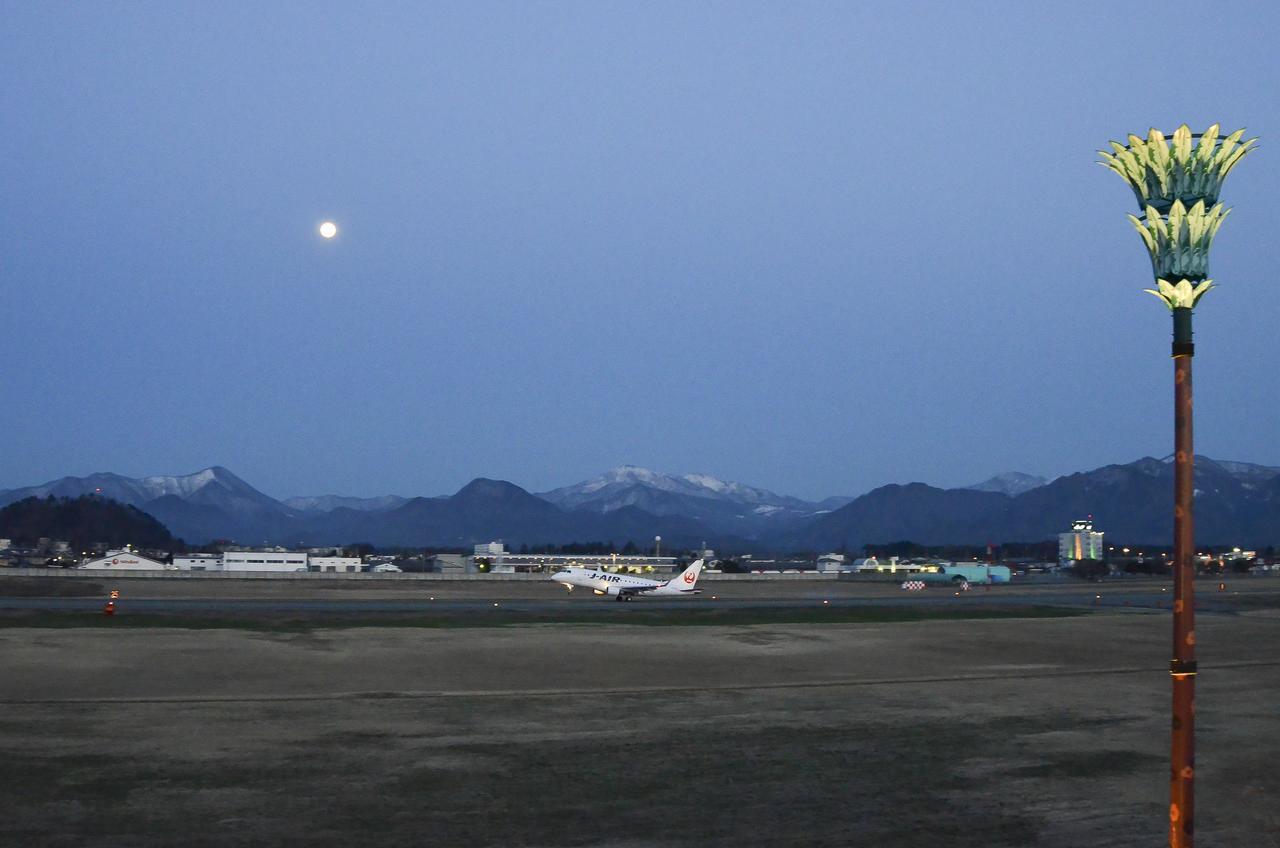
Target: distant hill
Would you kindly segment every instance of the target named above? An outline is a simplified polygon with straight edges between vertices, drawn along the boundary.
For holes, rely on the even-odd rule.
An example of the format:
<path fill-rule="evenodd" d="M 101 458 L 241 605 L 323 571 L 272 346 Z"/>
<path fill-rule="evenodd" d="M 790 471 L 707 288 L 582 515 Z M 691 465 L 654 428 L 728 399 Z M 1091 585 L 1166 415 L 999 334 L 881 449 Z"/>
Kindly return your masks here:
<path fill-rule="evenodd" d="M 49 496 L 74 497 L 87 494 L 96 494 L 122 503 L 139 506 L 165 496 L 172 496 L 191 502 L 217 505 L 235 511 L 246 511 L 252 506 L 263 508 L 279 508 L 280 503 L 253 488 L 222 466 L 212 466 L 194 473 L 180 476 L 156 476 L 141 478 L 130 478 L 112 473 L 98 473 L 83 477 L 65 477 L 40 485 L 0 492 L 0 505 L 32 496 L 43 497 Z"/>
<path fill-rule="evenodd" d="M 1113 538 L 1139 543 L 1169 543 L 1172 537 L 1173 461 L 1148 458 L 1061 477 L 1044 487 L 1027 492 L 1016 499 L 1008 538 L 1032 539 L 1031 533 L 1044 533 L 1048 519 L 1063 528 L 1070 519 L 1092 514 L 1097 524 Z M 1203 455 L 1195 457 L 1195 539 L 1203 544 L 1264 546 L 1280 542 L 1280 471 L 1246 463 L 1220 463 Z"/>
<path fill-rule="evenodd" d="M 584 510 L 607 515 L 626 508 L 634 508 L 655 516 L 681 516 L 704 524 L 706 532 L 749 539 L 766 539 L 803 522 L 831 507 L 813 503 L 767 490 L 700 474 L 671 475 L 625 464 L 593 479 L 540 494 L 541 498 L 568 510 Z M 839 506 L 849 499 L 834 499 Z"/>
<path fill-rule="evenodd" d="M 864 545 L 909 540 L 923 544 L 982 544 L 989 541 L 1031 542 L 1051 539 L 1070 527 L 1071 520 L 1092 515 L 1097 526 L 1112 538 L 1128 543 L 1151 544 L 1168 543 L 1172 535 L 1173 464 L 1169 461 L 1149 458 L 1065 476 L 1015 495 L 971 489 L 944 490 L 918 483 L 882 487 L 812 522 L 791 540 L 799 547 L 860 549 Z M 1219 463 L 1207 457 L 1197 457 L 1195 469 L 1196 501 L 1196 539 L 1203 544 L 1235 544 L 1257 546 L 1280 543 L 1280 469 L 1240 462 Z"/>
<path fill-rule="evenodd" d="M 294 534 L 292 530 L 301 514 L 257 490 L 225 468 L 213 466 L 188 475 L 130 478 L 112 473 L 99 473 L 83 477 L 66 477 L 42 485 L 0 492 L 0 505 L 31 497 L 96 495 L 136 507 L 160 520 L 177 535 L 194 543 L 201 543 L 216 538 L 233 538 L 249 543 L 289 540 Z"/>
<path fill-rule="evenodd" d="M 282 501 L 284 505 L 299 512 L 314 513 L 325 513 L 341 508 L 371 512 L 386 511 L 401 506 L 410 499 L 393 495 L 364 498 L 333 495 L 322 496 L 303 496 L 288 498 Z"/>
<path fill-rule="evenodd" d="M 413 498 L 397 508 L 375 514 L 340 508 L 313 520 L 307 538 L 325 544 L 367 540 L 382 546 L 464 547 L 499 539 L 510 545 L 560 544 L 571 541 L 613 541 L 620 545 L 630 541 L 645 547 L 655 535 L 662 535 L 672 543 L 689 546 L 717 537 L 698 521 L 677 516 L 656 516 L 636 508 L 624 508 L 607 515 L 584 510 L 565 510 L 509 482 L 478 478 L 448 498 Z"/>
<path fill-rule="evenodd" d="M 28 497 L 0 508 L 0 537 L 8 538 L 18 547 L 32 547 L 41 537 L 69 542 L 73 550 L 80 551 L 100 542 L 112 547 L 122 547 L 127 544 L 140 548 L 170 549 L 175 541 L 165 526 L 151 516 L 134 507 L 99 496 L 85 495 L 77 497 Z"/>
<path fill-rule="evenodd" d="M 592 480 L 537 495 L 505 480 L 476 479 L 451 496 L 424 498 L 346 498 L 334 495 L 294 500 L 292 505 L 273 499 L 218 465 L 186 476 L 133 478 L 107 473 L 63 478 L 43 485 L 0 492 L 0 506 L 30 497 L 97 495 L 138 508 L 193 545 L 223 538 L 246 544 L 342 544 L 366 542 L 383 547 L 463 547 L 489 541 L 536 545 L 611 541 L 647 549 L 659 534 L 667 551 L 702 544 L 734 550 L 860 549 L 862 545 L 910 540 L 922 544 L 971 544 L 1046 541 L 1088 514 L 1110 538 L 1135 543 L 1157 543 L 1171 538 L 1172 465 L 1168 460 L 1150 458 L 1064 476 L 1047 483 L 1028 474 L 1003 474 L 968 489 L 943 489 L 920 483 L 884 486 L 857 498 L 832 498 L 815 503 L 703 475 L 669 475 L 625 465 Z M 1205 544 L 1280 545 L 1280 468 L 1197 457 L 1196 538 Z"/>
<path fill-rule="evenodd" d="M 565 508 L 589 507 L 602 512 L 633 504 L 629 501 L 639 489 L 752 506 L 766 505 L 806 510 L 813 505 L 794 497 L 779 495 L 770 491 L 701 474 L 670 475 L 637 466 L 623 465 L 591 480 L 543 493 L 539 496 Z"/>
<path fill-rule="evenodd" d="M 368 539 L 376 545 L 466 547 L 481 542 L 503 539 L 513 542 L 546 542 L 563 540 L 571 530 L 569 517 L 564 511 L 511 483 L 481 478 L 473 481 L 449 498 L 412 498 L 400 506 L 384 512 L 372 513 L 340 508 L 311 524 L 322 544 Z"/>
<path fill-rule="evenodd" d="M 244 544 L 283 544 L 287 545 L 369 543 L 384 547 L 462 547 L 500 539 L 512 544 L 561 544 L 578 541 L 613 541 L 647 546 L 659 534 L 671 545 L 691 545 L 731 538 L 686 515 L 653 515 L 639 508 L 619 509 L 606 514 L 591 510 L 564 509 L 506 481 L 476 479 L 451 496 L 407 499 L 394 497 L 367 499 L 326 496 L 295 501 L 300 509 L 269 497 L 219 465 L 192 474 L 173 477 L 130 478 L 110 473 L 63 478 L 42 485 L 0 492 L 0 504 L 46 495 L 107 497 L 143 510 L 193 544 L 224 538 Z"/>
<path fill-rule="evenodd" d="M 1014 471 L 998 474 L 980 483 L 974 484 L 965 488 L 978 491 L 996 492 L 1012 496 L 1019 495 L 1032 489 L 1038 488 L 1046 484 L 1048 480 L 1042 477 Z"/>
<path fill-rule="evenodd" d="M 797 536 L 793 546 L 802 549 L 845 549 L 857 551 L 869 543 L 880 544 L 907 540 L 926 545 L 959 544 L 982 544 L 992 539 L 991 530 L 1005 523 L 1012 498 L 1001 493 L 961 489 L 945 490 L 917 482 L 903 485 L 892 484 L 878 488 L 815 520 Z"/>

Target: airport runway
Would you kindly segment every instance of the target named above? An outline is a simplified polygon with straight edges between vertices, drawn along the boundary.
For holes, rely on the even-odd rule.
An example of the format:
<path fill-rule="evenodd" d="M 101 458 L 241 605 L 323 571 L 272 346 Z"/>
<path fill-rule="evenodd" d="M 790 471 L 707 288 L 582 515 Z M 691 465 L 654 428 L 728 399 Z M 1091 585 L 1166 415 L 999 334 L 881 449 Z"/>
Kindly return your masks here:
<path fill-rule="evenodd" d="M 504 611 L 568 618 L 614 616 L 621 620 L 634 611 L 727 610 L 741 609 L 782 610 L 823 608 L 914 607 L 940 609 L 976 606 L 1004 608 L 1051 607 L 1153 611 L 1169 610 L 1173 594 L 1168 581 L 1143 580 L 976 586 L 965 592 L 941 586 L 911 593 L 894 584 L 841 581 L 708 581 L 701 595 L 682 598 L 638 598 L 625 603 L 579 590 L 571 594 L 550 582 L 434 582 L 430 584 L 305 584 L 282 581 L 192 581 L 129 578 L 85 583 L 70 578 L 23 584 L 27 578 L 0 578 L 0 611 L 84 611 L 101 609 L 109 585 L 120 590 L 117 612 L 162 613 L 170 615 L 262 614 L 283 613 L 312 615 L 500 613 Z M 1197 611 L 1212 614 L 1280 604 L 1280 579 L 1200 580 L 1197 585 Z"/>

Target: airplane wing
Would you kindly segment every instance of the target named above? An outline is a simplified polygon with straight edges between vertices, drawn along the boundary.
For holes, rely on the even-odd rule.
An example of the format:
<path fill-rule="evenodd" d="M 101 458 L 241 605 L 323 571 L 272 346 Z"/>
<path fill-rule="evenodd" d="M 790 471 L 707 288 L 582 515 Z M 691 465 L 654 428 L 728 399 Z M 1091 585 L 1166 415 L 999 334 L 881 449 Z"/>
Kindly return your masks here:
<path fill-rule="evenodd" d="M 620 595 L 628 595 L 632 596 L 650 592 L 656 589 L 661 588 L 661 584 L 652 586 L 632 587 L 621 588 L 618 593 Z"/>
<path fill-rule="evenodd" d="M 654 586 L 638 587 L 630 587 L 619 590 L 618 595 L 626 597 L 632 597 L 654 592 L 658 592 L 659 595 L 665 595 L 672 594 L 669 587 L 663 584 Z M 688 594 L 699 594 L 703 591 L 700 589 L 685 589 L 681 590 L 676 590 L 675 593 L 687 595 Z"/>

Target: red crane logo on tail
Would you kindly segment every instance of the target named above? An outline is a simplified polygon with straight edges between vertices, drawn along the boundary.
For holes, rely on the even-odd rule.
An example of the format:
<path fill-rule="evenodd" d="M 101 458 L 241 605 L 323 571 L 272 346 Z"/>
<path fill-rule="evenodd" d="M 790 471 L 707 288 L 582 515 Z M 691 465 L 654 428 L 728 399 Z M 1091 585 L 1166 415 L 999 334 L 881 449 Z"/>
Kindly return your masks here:
<path fill-rule="evenodd" d="M 687 584 L 693 584 L 696 578 L 692 571 L 686 571 L 683 576 L 683 581 Z"/>

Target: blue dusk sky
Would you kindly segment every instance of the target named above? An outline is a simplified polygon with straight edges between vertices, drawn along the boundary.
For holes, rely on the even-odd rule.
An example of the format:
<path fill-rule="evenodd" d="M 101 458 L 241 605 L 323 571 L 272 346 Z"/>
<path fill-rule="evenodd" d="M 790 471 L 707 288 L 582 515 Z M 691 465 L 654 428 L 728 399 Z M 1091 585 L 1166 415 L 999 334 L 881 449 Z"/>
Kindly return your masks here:
<path fill-rule="evenodd" d="M 806 497 L 858 493 L 891 481 L 964 486 L 1006 469 L 1053 475 L 1172 451 L 1170 317 L 1150 295 L 1150 262 L 1124 215 L 1136 209 L 1130 189 L 1094 161 L 1108 139 L 1178 125 L 1245 127 L 1263 143 L 1230 177 L 1223 197 L 1234 210 L 1214 246 L 1215 289 L 1197 310 L 1197 450 L 1214 457 L 1280 464 L 1280 306 L 1268 204 L 1279 196 L 1280 16 L 1274 3 L 403 3 L 4 3 L 0 21 L 0 351 L 0 489 L 85 473 L 178 474 L 221 463 L 270 494 L 443 494 L 484 475 L 539 491 L 575 482 L 622 463 L 720 476 Z M 326 218 L 341 228 L 330 242 L 316 232 Z"/>

